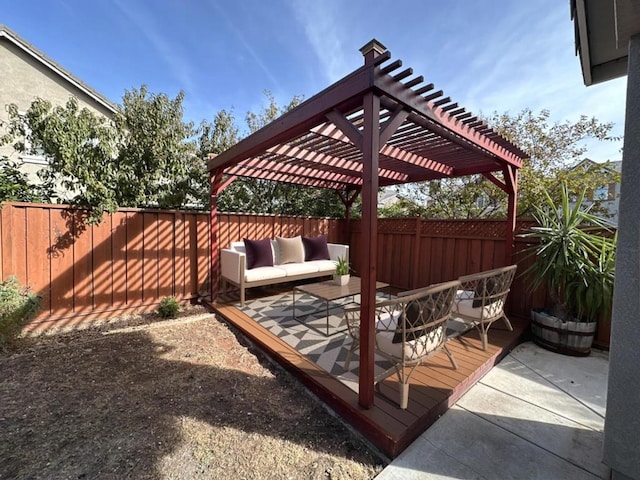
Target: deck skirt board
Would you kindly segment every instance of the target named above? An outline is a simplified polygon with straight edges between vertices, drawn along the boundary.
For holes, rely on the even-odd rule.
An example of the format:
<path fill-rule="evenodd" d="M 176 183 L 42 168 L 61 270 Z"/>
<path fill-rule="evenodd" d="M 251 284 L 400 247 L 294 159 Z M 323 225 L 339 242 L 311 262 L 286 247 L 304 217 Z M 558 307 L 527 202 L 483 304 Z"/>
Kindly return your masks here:
<path fill-rule="evenodd" d="M 212 304 L 211 308 L 223 319 L 238 329 L 254 344 L 291 373 L 325 403 L 386 455 L 393 459 L 488 372 L 494 365 L 520 342 L 526 333 L 529 323 L 529 319 L 511 318 L 514 332 L 497 328 L 489 331 L 489 345 L 487 351 L 482 351 L 480 339 L 475 329 L 467 333 L 462 340 L 454 339 L 447 344 L 458 364 L 458 370 L 453 370 L 446 354 L 441 352 L 434 356 L 424 365 L 417 368 L 411 379 L 408 409 L 400 410 L 396 403 L 399 399 L 399 387 L 396 374 L 389 376 L 376 387 L 374 405 L 371 409 L 364 409 L 358 405 L 358 397 L 356 393 L 243 312 L 229 304 Z"/>

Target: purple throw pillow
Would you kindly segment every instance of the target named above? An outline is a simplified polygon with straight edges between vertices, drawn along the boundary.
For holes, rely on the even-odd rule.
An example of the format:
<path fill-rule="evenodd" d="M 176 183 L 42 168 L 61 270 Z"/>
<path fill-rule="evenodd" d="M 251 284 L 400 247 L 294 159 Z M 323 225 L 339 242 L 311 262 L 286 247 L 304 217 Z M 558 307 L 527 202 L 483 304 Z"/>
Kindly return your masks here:
<path fill-rule="evenodd" d="M 247 269 L 266 266 L 273 266 L 273 258 L 271 242 L 269 238 L 266 238 L 262 240 L 252 240 L 244 238 L 244 242 L 247 261 Z"/>
<path fill-rule="evenodd" d="M 314 238 L 302 237 L 305 253 L 305 261 L 322 260 L 329 260 L 330 258 L 327 244 L 326 235 L 321 235 Z"/>

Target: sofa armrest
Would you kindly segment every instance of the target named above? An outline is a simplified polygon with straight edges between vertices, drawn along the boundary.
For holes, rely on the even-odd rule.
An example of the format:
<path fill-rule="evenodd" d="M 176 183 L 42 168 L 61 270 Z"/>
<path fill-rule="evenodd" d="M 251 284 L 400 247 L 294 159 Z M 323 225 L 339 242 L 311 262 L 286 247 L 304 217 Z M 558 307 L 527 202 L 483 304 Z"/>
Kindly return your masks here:
<path fill-rule="evenodd" d="M 246 263 L 246 254 L 229 249 L 221 249 L 220 253 L 221 271 L 221 276 L 237 284 L 241 284 L 245 274 L 244 270 Z"/>
<path fill-rule="evenodd" d="M 344 257 L 348 263 L 349 261 L 349 247 L 348 245 L 328 243 L 327 245 L 331 261 L 337 261 L 339 257 Z"/>

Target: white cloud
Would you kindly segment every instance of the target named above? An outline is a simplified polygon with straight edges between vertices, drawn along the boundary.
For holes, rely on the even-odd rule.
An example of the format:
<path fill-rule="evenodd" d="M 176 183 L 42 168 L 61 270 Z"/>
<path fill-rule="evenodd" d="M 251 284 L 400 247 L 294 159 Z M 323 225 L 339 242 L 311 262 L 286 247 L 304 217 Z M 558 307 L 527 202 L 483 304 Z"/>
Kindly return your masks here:
<path fill-rule="evenodd" d="M 353 62 L 346 61 L 345 52 L 351 53 L 352 45 L 345 45 L 342 37 L 345 29 L 340 17 L 340 7 L 332 8 L 331 2 L 310 2 L 303 0 L 292 0 L 292 6 L 296 19 L 303 28 L 308 41 L 312 47 L 320 63 L 319 73 L 323 74 L 329 83 L 335 82 L 353 70 Z"/>

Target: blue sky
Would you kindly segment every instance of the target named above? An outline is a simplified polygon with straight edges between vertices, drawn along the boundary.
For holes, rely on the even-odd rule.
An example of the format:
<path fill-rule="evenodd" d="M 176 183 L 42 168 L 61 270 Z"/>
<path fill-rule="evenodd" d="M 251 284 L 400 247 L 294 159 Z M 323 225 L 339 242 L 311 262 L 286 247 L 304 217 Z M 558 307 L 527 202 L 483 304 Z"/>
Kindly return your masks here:
<path fill-rule="evenodd" d="M 582 113 L 615 124 L 613 134 L 623 134 L 626 77 L 588 88 L 583 85 L 578 57 L 574 55 L 573 25 L 569 13 L 569 0 L 450 0 L 446 1 L 306 0 L 0 0 L 0 21 L 111 100 L 119 103 L 125 90 L 146 84 L 151 91 L 175 96 L 182 89 L 185 93 L 185 119 L 194 121 L 211 120 L 220 109 L 231 110 L 241 123 L 247 111 L 255 111 L 265 104 L 264 89 L 271 90 L 280 105 L 288 102 L 295 94 L 308 98 L 363 64 L 359 48 L 375 37 L 398 59 L 474 114 L 508 111 L 515 114 L 526 107 L 550 110 L 554 121 L 577 120 Z M 589 145 L 587 156 L 597 161 L 620 160 L 621 142 Z"/>

